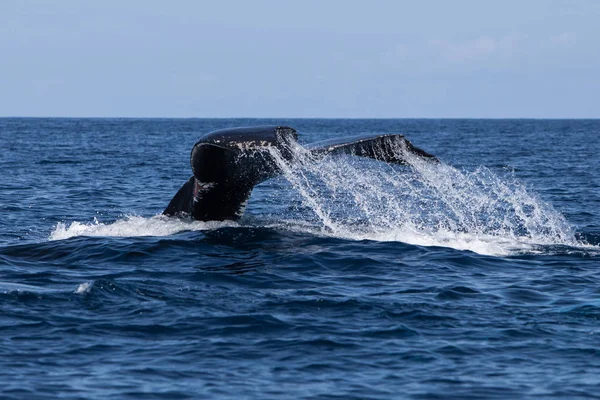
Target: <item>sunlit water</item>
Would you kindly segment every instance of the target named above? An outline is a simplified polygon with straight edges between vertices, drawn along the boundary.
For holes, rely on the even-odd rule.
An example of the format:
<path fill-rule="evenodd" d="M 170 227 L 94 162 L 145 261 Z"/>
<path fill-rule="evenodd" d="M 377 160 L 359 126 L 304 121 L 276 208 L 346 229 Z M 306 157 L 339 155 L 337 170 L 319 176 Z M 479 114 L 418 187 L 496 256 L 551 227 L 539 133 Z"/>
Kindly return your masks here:
<path fill-rule="evenodd" d="M 187 398 L 508 398 L 588 398 L 598 394 L 600 370 L 598 318 L 600 314 L 600 191 L 598 145 L 599 121 L 378 120 L 122 120 L 0 119 L 1 158 L 0 205 L 4 213 L 0 233 L 0 302 L 3 311 L 0 378 L 4 397 Z M 224 126 L 288 124 L 299 129 L 302 141 L 309 142 L 345 135 L 398 132 L 443 161 L 436 164 L 409 157 L 409 166 L 397 166 L 346 155 L 315 160 L 299 146 L 293 146 L 294 162 L 287 162 L 271 149 L 284 175 L 256 187 L 244 218 L 236 222 L 200 222 L 161 216 L 161 211 L 190 174 L 189 149 L 201 134 Z"/>

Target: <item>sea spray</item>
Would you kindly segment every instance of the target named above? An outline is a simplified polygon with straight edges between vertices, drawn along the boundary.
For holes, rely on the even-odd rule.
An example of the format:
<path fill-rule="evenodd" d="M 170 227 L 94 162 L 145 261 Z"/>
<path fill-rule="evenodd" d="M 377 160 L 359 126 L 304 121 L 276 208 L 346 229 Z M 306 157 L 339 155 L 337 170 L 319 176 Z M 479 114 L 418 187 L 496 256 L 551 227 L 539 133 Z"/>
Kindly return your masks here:
<path fill-rule="evenodd" d="M 286 161 L 275 148 L 268 149 L 287 179 L 300 196 L 303 205 L 311 210 L 322 225 L 321 233 L 343 238 L 406 242 L 412 244 L 445 246 L 476 251 L 480 253 L 503 255 L 532 250 L 539 245 L 577 245 L 573 230 L 562 215 L 527 189 L 520 181 L 510 174 L 499 175 L 484 166 L 470 172 L 462 171 L 443 163 L 435 163 L 421 159 L 405 151 L 401 141 L 391 139 L 385 151 L 395 151 L 407 162 L 408 166 L 400 166 L 348 156 L 326 156 L 318 160 L 300 145 L 290 144 L 295 155 L 292 162 Z M 289 226 L 294 227 L 293 221 L 288 221 Z"/>

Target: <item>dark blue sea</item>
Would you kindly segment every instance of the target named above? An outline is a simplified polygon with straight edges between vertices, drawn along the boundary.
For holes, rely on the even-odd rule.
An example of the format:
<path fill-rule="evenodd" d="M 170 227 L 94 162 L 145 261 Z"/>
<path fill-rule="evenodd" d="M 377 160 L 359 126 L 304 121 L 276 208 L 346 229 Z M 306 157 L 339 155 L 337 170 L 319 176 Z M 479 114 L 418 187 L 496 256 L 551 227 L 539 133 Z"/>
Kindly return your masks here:
<path fill-rule="evenodd" d="M 599 398 L 600 387 L 600 120 L 260 119 L 57 119 L 1 118 L 0 123 L 0 398 L 193 399 L 502 399 Z M 346 155 L 286 168 L 283 175 L 256 186 L 243 218 L 236 222 L 194 222 L 160 215 L 174 194 L 191 175 L 188 155 L 200 135 L 220 128 L 267 124 L 289 125 L 299 130 L 301 143 L 357 134 L 402 133 L 415 145 L 439 157 L 441 164 L 415 161 L 404 167 Z"/>

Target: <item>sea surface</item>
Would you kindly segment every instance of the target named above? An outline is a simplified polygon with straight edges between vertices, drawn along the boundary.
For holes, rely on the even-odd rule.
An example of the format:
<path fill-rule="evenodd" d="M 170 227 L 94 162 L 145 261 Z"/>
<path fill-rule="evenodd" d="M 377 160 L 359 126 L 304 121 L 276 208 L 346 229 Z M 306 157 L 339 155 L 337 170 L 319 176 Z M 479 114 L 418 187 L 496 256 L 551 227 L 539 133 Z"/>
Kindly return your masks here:
<path fill-rule="evenodd" d="M 201 398 L 246 399 L 580 399 L 600 397 L 600 120 L 270 119 L 57 119 L 1 118 L 0 133 L 0 399 L 71 398 L 122 399 Z M 299 130 L 301 143 L 357 134 L 402 133 L 415 145 L 439 157 L 440 165 L 414 160 L 404 167 L 351 156 L 329 157 L 315 163 L 280 164 L 285 174 L 257 186 L 241 221 L 207 223 L 160 216 L 170 199 L 191 174 L 188 154 L 200 135 L 219 128 L 269 124 L 289 125 Z"/>

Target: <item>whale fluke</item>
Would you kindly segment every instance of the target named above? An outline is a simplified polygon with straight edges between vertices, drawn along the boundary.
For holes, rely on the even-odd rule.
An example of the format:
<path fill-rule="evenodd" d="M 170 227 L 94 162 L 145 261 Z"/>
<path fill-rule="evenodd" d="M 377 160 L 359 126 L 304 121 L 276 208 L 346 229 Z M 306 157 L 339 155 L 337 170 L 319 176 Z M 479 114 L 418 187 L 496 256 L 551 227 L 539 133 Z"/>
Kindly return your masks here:
<path fill-rule="evenodd" d="M 259 126 L 218 130 L 202 136 L 192 149 L 190 159 L 193 175 L 179 190 L 162 213 L 169 216 L 184 215 L 201 221 L 222 220 L 236 220 L 242 216 L 249 197 L 254 186 L 281 173 L 276 161 L 268 150 L 274 147 L 285 160 L 294 161 L 292 145 L 297 143 L 298 134 L 295 129 L 285 126 Z M 407 164 L 406 159 L 402 156 L 409 154 L 426 159 L 437 161 L 434 156 L 414 146 L 401 135 L 393 134 L 384 135 L 365 135 L 341 138 L 317 142 L 304 146 L 316 157 L 332 154 L 351 154 L 397 164 Z"/>

